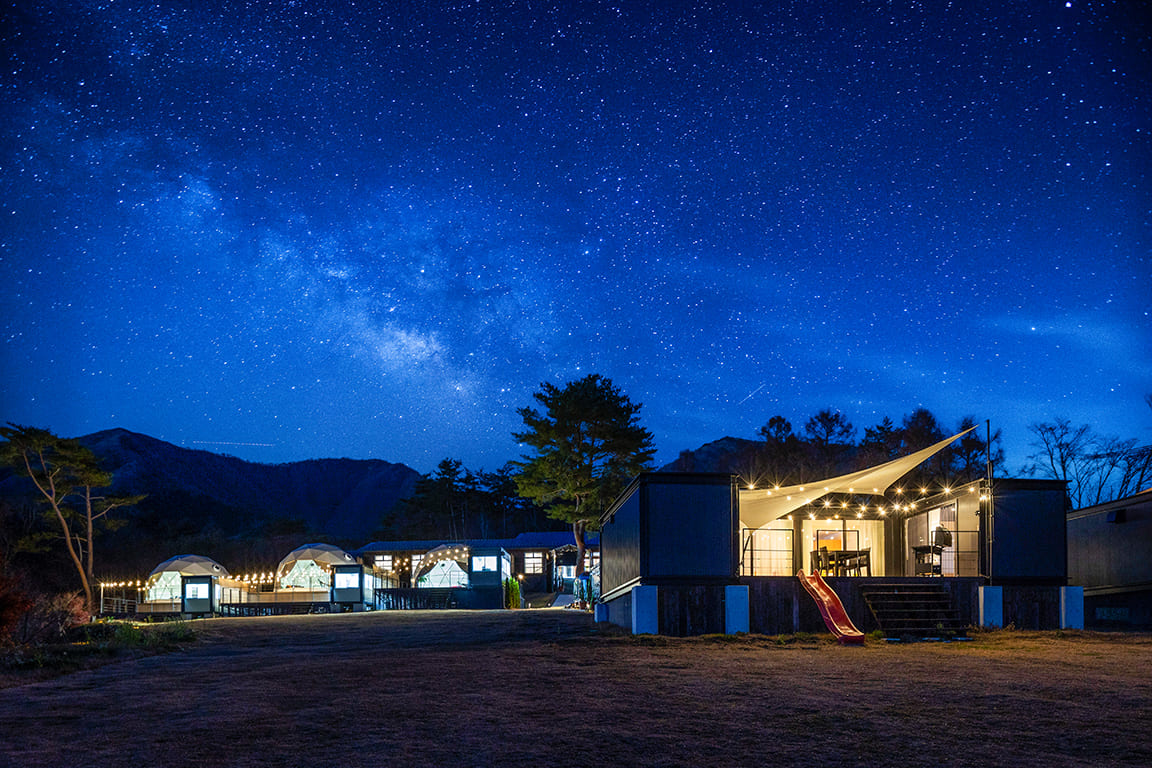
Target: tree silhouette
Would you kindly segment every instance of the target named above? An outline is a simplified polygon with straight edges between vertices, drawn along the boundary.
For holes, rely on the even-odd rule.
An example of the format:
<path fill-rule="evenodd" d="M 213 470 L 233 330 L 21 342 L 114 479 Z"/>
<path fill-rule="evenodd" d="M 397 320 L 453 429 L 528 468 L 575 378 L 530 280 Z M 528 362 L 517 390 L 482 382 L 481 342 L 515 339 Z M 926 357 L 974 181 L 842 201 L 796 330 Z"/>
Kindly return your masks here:
<path fill-rule="evenodd" d="M 11 424 L 0 428 L 0 434 L 7 442 L 0 446 L 0 461 L 13 467 L 17 473 L 30 479 L 50 509 L 49 514 L 59 526 L 67 552 L 80 578 L 88 611 L 95 609 L 93 593 L 95 550 L 95 537 L 99 527 L 111 527 L 108 515 L 114 508 L 137 504 L 143 496 L 112 496 L 99 492 L 111 485 L 113 476 L 100 468 L 95 455 L 76 440 L 60 438 L 48 430 Z"/>
<path fill-rule="evenodd" d="M 571 524 L 577 550 L 577 575 L 583 572 L 586 531 L 598 528 L 600 515 L 622 490 L 632 476 L 649 469 L 654 452 L 651 433 L 639 425 L 638 414 L 642 404 L 634 403 L 608 379 L 594 374 L 559 388 L 545 381 L 534 397 L 544 412 L 528 407 L 517 409 L 527 429 L 514 434 L 515 438 L 532 449 L 533 455 L 523 457 L 516 480 L 519 493 L 545 507 L 549 516 Z"/>

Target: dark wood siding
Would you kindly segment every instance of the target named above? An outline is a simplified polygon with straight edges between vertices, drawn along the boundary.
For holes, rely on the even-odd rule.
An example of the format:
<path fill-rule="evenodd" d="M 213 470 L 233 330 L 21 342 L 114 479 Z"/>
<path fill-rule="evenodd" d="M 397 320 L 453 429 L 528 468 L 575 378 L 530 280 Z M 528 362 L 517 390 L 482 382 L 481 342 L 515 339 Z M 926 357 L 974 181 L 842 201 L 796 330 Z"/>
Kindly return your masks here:
<path fill-rule="evenodd" d="M 734 575 L 732 549 L 732 488 L 729 482 L 711 484 L 661 483 L 655 479 L 647 487 L 646 519 L 647 524 L 648 568 L 645 576 L 666 577 L 725 577 Z"/>
<path fill-rule="evenodd" d="M 603 524 L 600 536 L 601 566 L 601 594 L 608 594 L 618 587 L 636 579 L 641 575 L 640 562 L 640 523 L 641 505 L 639 488 L 634 486 L 630 495 L 618 504 L 614 512 Z"/>
<path fill-rule="evenodd" d="M 991 578 L 993 584 L 1044 584 L 1062 586 L 1067 584 L 1067 559 L 1065 494 L 1062 483 L 1053 484 L 1042 481 L 1008 481 L 998 481 L 995 486 Z"/>

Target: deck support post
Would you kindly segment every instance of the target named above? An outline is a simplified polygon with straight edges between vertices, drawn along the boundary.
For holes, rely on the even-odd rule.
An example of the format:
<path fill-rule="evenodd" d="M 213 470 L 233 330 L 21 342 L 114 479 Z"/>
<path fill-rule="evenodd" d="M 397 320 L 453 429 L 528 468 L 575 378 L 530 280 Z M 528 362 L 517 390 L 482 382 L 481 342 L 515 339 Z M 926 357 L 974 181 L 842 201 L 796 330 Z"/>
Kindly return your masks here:
<path fill-rule="evenodd" d="M 1082 586 L 1060 587 L 1060 628 L 1065 629 L 1084 629 L 1084 602 Z"/>
<path fill-rule="evenodd" d="M 1003 616 L 1003 586 L 979 586 L 979 625 L 985 627 L 1002 627 L 1004 623 Z"/>
<path fill-rule="evenodd" d="M 659 634 L 658 587 L 654 586 L 635 586 L 631 592 L 632 622 L 632 634 Z"/>
<path fill-rule="evenodd" d="M 725 634 L 748 633 L 750 624 L 749 601 L 749 587 L 745 585 L 727 585 L 725 589 Z"/>

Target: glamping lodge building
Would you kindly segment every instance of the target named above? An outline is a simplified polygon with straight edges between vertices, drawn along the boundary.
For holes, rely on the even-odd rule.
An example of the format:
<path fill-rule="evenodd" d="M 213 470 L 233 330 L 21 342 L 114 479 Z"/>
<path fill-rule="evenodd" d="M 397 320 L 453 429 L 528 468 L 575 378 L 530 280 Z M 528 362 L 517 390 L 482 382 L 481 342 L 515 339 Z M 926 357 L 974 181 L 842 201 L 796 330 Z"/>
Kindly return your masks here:
<path fill-rule="evenodd" d="M 180 555 L 160 563 L 144 581 L 101 583 L 101 614 L 156 616 L 263 615 L 417 608 L 461 608 L 496 609 L 504 607 L 504 581 L 517 578 L 524 592 L 570 592 L 574 583 L 576 550 L 570 532 L 535 532 L 500 540 L 375 542 L 351 553 L 326 543 L 308 543 L 287 554 L 272 572 L 235 576 L 213 559 L 198 555 Z M 597 538 L 590 536 L 585 564 L 598 569 Z"/>
<path fill-rule="evenodd" d="M 1067 515 L 1069 580 L 1084 587 L 1085 624 L 1094 629 L 1152 629 L 1152 494 L 1152 488 L 1135 495 L 1073 511 Z"/>
<path fill-rule="evenodd" d="M 863 632 L 878 630 L 892 636 L 958 635 L 971 624 L 1041 629 L 1083 625 L 1082 592 L 1068 586 L 1064 482 L 1043 480 L 983 480 L 930 495 L 917 489 L 895 493 L 898 480 L 957 438 L 959 434 L 917 453 L 867 470 L 814 483 L 783 488 L 742 486 L 728 474 L 651 473 L 638 476 L 601 518 L 602 581 L 597 617 L 638 632 L 678 635 L 747 631 L 769 634 L 824 630 L 824 605 L 806 595 L 796 572 L 819 573 L 834 591 L 851 622 Z M 883 497 L 891 488 L 900 502 L 859 502 L 861 498 Z"/>

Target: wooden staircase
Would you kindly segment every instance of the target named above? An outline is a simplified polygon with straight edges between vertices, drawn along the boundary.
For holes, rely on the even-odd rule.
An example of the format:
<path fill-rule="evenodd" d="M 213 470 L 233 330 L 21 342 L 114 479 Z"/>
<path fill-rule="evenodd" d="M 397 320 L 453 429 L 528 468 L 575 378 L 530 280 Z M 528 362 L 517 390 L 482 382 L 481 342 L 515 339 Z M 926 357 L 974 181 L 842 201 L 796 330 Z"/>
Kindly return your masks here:
<path fill-rule="evenodd" d="M 925 578 L 924 583 L 905 583 L 893 584 L 875 583 L 861 588 L 861 592 L 881 631 L 888 637 L 899 638 L 956 637 L 965 635 L 965 628 L 958 611 L 953 605 L 951 595 L 946 587 Z"/>

